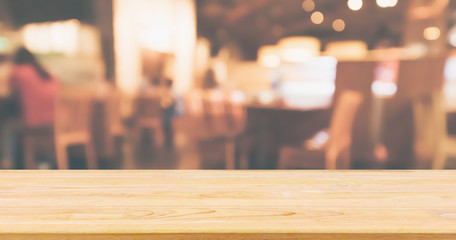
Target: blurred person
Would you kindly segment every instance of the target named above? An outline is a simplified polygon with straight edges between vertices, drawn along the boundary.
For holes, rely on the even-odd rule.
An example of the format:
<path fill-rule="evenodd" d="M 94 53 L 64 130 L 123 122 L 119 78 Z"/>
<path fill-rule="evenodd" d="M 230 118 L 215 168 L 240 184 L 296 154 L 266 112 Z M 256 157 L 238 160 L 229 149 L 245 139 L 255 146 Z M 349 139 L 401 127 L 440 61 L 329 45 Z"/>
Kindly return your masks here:
<path fill-rule="evenodd" d="M 21 114 L 20 112 L 21 120 L 19 121 L 13 119 L 9 121 L 3 126 L 2 133 L 3 155 L 3 162 L 10 162 L 14 159 L 15 147 L 15 143 L 20 128 L 30 129 L 47 128 L 52 128 L 54 123 L 55 105 L 58 89 L 58 84 L 55 78 L 40 64 L 32 53 L 22 46 L 16 52 L 13 59 L 14 64 L 9 81 L 12 98 L 16 99 L 20 104 Z"/>
<path fill-rule="evenodd" d="M 165 146 L 168 148 L 172 148 L 174 143 L 174 130 L 172 124 L 173 119 L 175 116 L 176 102 L 176 98 L 174 95 L 172 90 L 173 82 L 171 79 L 167 79 L 164 87 L 161 94 L 160 104 L 162 109 L 162 126 L 165 138 Z"/>
<path fill-rule="evenodd" d="M 205 75 L 202 88 L 205 89 L 213 89 L 217 88 L 218 84 L 215 73 L 212 69 L 208 69 Z"/>

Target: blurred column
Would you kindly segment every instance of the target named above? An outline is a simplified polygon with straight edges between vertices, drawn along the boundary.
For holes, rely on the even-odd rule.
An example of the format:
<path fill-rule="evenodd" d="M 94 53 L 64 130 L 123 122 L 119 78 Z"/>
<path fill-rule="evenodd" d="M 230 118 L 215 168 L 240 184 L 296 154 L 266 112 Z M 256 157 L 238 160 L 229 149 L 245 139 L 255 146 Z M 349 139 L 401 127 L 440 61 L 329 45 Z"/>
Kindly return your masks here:
<path fill-rule="evenodd" d="M 10 8 L 7 0 L 0 0 L 0 25 L 3 25 L 3 27 L 7 26 L 11 26 L 11 20 L 9 12 Z"/>
<path fill-rule="evenodd" d="M 181 93 L 186 91 L 192 86 L 193 70 L 193 66 L 194 52 L 196 44 L 196 11 L 195 2 L 192 0 L 174 0 L 175 17 L 176 27 L 175 25 L 176 32 L 175 39 L 176 37 L 175 54 L 176 58 L 175 67 L 175 85 L 176 91 Z"/>
<path fill-rule="evenodd" d="M 114 41 L 113 16 L 113 0 L 97 0 L 93 1 L 95 12 L 95 23 L 100 32 L 101 36 L 101 40 L 102 54 L 105 65 L 106 70 L 105 74 L 107 81 L 114 81 L 115 77 L 115 70 Z"/>
<path fill-rule="evenodd" d="M 145 49 L 158 52 L 174 55 L 174 62 L 172 68 L 172 73 L 170 77 L 174 78 L 175 88 L 178 92 L 185 92 L 191 85 L 193 74 L 193 60 L 196 41 L 196 26 L 195 5 L 194 0 L 114 0 L 113 4 L 114 20 L 114 42 L 116 61 L 116 74 L 118 86 L 125 91 L 133 93 L 137 90 L 141 83 L 142 75 L 142 67 L 141 54 Z"/>

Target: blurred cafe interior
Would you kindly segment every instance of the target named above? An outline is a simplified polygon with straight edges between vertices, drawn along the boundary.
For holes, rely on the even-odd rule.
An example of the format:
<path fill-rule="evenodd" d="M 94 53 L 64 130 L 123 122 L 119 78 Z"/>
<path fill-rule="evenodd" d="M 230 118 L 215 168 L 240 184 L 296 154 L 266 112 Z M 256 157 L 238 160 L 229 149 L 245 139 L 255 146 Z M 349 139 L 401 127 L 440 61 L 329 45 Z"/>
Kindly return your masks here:
<path fill-rule="evenodd" d="M 0 169 L 452 169 L 456 168 L 456 1 L 447 0 L 110 0 L 0 0 Z"/>

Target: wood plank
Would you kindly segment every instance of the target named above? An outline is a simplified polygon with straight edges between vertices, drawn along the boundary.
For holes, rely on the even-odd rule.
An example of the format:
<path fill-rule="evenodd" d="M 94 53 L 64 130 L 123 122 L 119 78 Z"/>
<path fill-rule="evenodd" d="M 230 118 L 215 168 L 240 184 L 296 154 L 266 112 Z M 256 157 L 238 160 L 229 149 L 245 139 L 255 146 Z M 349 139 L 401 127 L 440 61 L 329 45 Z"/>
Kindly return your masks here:
<path fill-rule="evenodd" d="M 456 239 L 456 171 L 197 171 L 97 171 L 0 171 L 0 239 L 225 239 Z"/>

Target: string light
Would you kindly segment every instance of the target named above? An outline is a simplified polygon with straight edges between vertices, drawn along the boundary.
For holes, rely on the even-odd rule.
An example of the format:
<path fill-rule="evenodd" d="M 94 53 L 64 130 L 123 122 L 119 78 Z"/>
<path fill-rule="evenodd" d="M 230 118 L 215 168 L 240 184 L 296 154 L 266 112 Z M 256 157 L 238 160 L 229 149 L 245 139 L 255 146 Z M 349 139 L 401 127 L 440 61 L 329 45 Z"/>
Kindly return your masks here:
<path fill-rule="evenodd" d="M 382 8 L 393 7 L 395 7 L 398 1 L 399 0 L 376 0 L 377 5 Z"/>
<path fill-rule="evenodd" d="M 437 40 L 440 36 L 440 29 L 436 27 L 429 27 L 425 29 L 423 33 L 425 39 L 430 40 Z"/>
<path fill-rule="evenodd" d="M 317 11 L 313 13 L 312 13 L 311 17 L 311 21 L 315 24 L 321 24 L 324 20 L 324 16 L 321 12 Z"/>
<path fill-rule="evenodd" d="M 302 7 L 305 11 L 310 12 L 314 10 L 315 8 L 315 2 L 312 0 L 304 0 L 303 4 L 302 2 Z"/>
<path fill-rule="evenodd" d="M 363 1 L 361 0 L 348 0 L 347 4 L 350 9 L 354 11 L 357 11 L 361 9 L 363 5 Z"/>
<path fill-rule="evenodd" d="M 335 19 L 337 20 L 333 21 L 332 26 L 334 30 L 338 32 L 342 32 L 345 28 L 345 22 L 341 19 Z"/>

